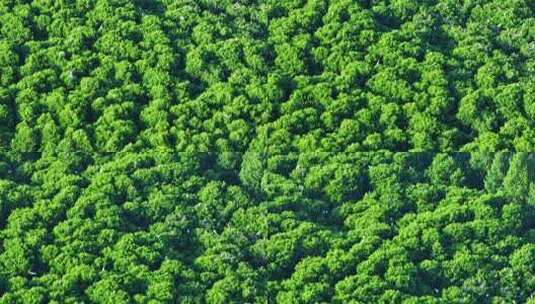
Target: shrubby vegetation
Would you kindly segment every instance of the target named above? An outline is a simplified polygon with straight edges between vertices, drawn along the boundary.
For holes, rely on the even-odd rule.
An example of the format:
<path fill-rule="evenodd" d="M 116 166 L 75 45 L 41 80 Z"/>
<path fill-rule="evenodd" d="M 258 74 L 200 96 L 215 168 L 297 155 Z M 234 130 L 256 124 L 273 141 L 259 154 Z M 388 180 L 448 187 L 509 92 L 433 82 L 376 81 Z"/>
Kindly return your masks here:
<path fill-rule="evenodd" d="M 507 303 L 535 303 L 535 155 L 535 115 L 535 6 L 528 0 L 413 1 L 295 0 L 134 0 L 7 0 L 0 2 L 0 303 Z"/>

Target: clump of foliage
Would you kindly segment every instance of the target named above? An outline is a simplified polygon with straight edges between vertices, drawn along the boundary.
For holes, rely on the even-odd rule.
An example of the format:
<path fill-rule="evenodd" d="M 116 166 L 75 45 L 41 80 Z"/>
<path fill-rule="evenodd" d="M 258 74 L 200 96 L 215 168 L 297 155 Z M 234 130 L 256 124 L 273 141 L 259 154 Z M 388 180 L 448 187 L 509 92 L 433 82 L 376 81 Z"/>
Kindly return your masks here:
<path fill-rule="evenodd" d="M 531 1 L 377 0 L 220 0 L 8 0 L 0 2 L 0 303 L 520 303 L 535 303 L 535 156 L 535 108 L 535 7 Z"/>

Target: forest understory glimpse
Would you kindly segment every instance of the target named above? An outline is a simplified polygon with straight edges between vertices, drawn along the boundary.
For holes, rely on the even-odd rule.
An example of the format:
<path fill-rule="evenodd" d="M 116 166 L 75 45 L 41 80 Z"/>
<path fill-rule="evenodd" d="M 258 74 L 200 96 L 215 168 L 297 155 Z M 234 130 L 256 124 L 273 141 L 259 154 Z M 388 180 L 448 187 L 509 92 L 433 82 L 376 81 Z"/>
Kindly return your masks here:
<path fill-rule="evenodd" d="M 17 0 L 0 0 L 0 304 L 77 303 L 267 303 L 535 304 L 535 2 L 531 0 Z"/>

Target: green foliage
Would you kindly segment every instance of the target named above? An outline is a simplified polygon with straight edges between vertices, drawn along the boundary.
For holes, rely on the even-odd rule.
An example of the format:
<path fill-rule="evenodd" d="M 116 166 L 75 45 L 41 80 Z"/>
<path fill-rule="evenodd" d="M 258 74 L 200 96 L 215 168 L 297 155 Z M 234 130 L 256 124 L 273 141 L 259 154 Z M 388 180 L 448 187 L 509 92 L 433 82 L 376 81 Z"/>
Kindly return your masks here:
<path fill-rule="evenodd" d="M 535 303 L 535 156 L 535 31 L 533 2 L 521 0 L 413 0 L 374 1 L 332 0 L 140 0 L 14 1 L 0 1 L 0 303 L 526 303 Z"/>
<path fill-rule="evenodd" d="M 150 150 L 115 153 L 65 153 L 60 155 L 30 154 L 17 152 L 3 153 L 0 191 L 2 218 L 0 265 L 1 302 L 44 303 L 94 302 L 99 303 L 226 303 L 231 302 L 334 303 L 507 302 L 525 302 L 532 296 L 535 258 L 532 247 L 535 227 L 532 193 L 535 185 L 532 154 L 522 153 L 498 153 L 484 157 L 463 153 L 322 153 L 293 155 L 249 154 L 241 165 L 229 169 L 230 175 L 213 176 L 213 172 L 221 169 L 216 156 Z M 246 168 L 248 162 L 263 164 L 260 169 Z M 255 175 L 243 179 L 250 169 Z"/>

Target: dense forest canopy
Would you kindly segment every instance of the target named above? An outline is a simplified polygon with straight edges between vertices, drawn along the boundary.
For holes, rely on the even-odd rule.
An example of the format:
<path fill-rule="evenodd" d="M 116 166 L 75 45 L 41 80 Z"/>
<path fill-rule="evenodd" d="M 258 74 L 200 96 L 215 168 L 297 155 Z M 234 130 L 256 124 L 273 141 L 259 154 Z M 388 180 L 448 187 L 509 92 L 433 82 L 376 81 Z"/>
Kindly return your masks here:
<path fill-rule="evenodd" d="M 0 0 L 0 303 L 398 303 L 535 303 L 535 152 L 535 77 L 535 2 L 527 0 Z"/>
<path fill-rule="evenodd" d="M 0 256 L 0 303 L 386 303 L 534 303 L 535 274 L 535 154 L 517 153 L 472 154 L 367 152 L 334 154 L 312 153 L 262 158 L 250 155 L 244 158 L 240 171 L 221 167 L 221 154 L 172 153 L 150 150 L 104 154 L 90 153 L 63 153 L 56 156 L 15 152 L 2 154 L 0 161 L 0 214 L 2 249 Z"/>
<path fill-rule="evenodd" d="M 280 153 L 359 151 L 490 151 L 509 150 L 530 152 L 535 148 L 535 3 L 528 0 L 355 1 L 351 0 L 224 0 L 154 0 L 148 1 L 104 0 L 4 1 L 0 5 L 0 146 L 21 152 L 52 151 L 118 152 L 130 146 L 141 148 L 165 148 L 175 151 L 246 152 L 260 140 L 262 145 L 274 145 Z"/>

